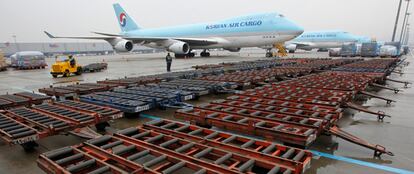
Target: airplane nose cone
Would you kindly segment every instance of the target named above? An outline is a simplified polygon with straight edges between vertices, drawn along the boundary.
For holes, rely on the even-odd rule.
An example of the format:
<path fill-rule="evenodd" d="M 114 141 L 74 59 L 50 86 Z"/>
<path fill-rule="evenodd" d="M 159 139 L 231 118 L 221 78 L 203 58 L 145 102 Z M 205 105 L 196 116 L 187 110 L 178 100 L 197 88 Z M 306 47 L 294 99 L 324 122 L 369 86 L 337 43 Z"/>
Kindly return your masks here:
<path fill-rule="evenodd" d="M 293 22 L 291 22 L 291 26 L 293 33 L 297 36 L 301 35 L 304 31 L 304 28 L 297 24 Z"/>
<path fill-rule="evenodd" d="M 288 19 L 285 19 L 285 25 L 290 34 L 293 38 L 292 39 L 300 35 L 304 32 L 304 28 L 292 21 Z"/>

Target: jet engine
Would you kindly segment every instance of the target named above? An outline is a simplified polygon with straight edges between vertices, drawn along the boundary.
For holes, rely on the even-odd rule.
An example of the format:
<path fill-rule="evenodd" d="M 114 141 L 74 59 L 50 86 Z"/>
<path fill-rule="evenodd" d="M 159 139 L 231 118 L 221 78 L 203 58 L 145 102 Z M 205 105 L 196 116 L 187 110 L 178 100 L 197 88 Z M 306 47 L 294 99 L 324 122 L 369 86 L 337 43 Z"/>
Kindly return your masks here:
<path fill-rule="evenodd" d="M 294 51 L 292 52 L 296 51 L 297 47 L 297 45 L 295 44 L 290 44 L 286 46 L 286 49 L 289 51 Z"/>
<path fill-rule="evenodd" d="M 118 52 L 128 52 L 132 50 L 133 48 L 133 43 L 130 41 L 123 39 L 118 41 L 113 45 L 113 48 Z"/>
<path fill-rule="evenodd" d="M 176 41 L 178 42 L 175 42 L 168 47 L 168 51 L 174 52 L 176 54 L 185 54 L 189 53 L 190 49 L 190 47 L 187 43 L 180 41 Z"/>

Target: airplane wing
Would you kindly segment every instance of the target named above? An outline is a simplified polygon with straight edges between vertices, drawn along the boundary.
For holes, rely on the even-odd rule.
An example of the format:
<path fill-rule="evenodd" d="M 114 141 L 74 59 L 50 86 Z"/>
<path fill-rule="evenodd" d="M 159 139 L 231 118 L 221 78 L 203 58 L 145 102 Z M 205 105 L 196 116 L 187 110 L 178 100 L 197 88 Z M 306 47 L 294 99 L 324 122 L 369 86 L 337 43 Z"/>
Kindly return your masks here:
<path fill-rule="evenodd" d="M 202 38 L 175 38 L 176 40 L 180 40 L 187 43 L 191 46 L 191 45 L 200 46 L 204 46 L 208 45 L 217 44 L 218 42 L 218 41 L 214 39 Z"/>
<path fill-rule="evenodd" d="M 96 39 L 109 40 L 118 38 L 122 38 L 128 40 L 130 40 L 135 43 L 155 42 L 159 41 L 163 41 L 171 39 L 172 40 L 177 40 L 182 41 L 187 43 L 191 46 L 202 46 L 216 44 L 218 43 L 218 41 L 213 39 L 205 38 L 189 38 L 161 37 L 137 37 L 125 36 L 116 34 L 112 34 L 99 32 L 92 32 L 104 36 L 91 36 L 93 37 L 87 36 L 85 37 L 81 36 L 67 37 L 55 36 L 51 34 L 46 31 L 44 31 L 46 35 L 50 38 L 58 38 L 79 39 Z"/>
<path fill-rule="evenodd" d="M 188 43 L 191 46 L 202 46 L 216 44 L 219 42 L 213 39 L 203 38 L 182 38 L 176 37 L 178 38 L 173 37 L 169 38 L 170 37 L 131 37 L 125 36 L 127 37 L 121 37 L 124 38 L 124 39 L 133 41 L 135 43 L 150 42 L 154 42 L 166 40 L 172 39 L 170 40 L 177 40 Z"/>
<path fill-rule="evenodd" d="M 96 39 L 101 40 L 114 39 L 114 37 L 102 36 L 94 37 L 96 36 L 85 36 L 87 37 L 81 36 L 68 36 L 70 37 L 64 36 L 66 37 L 59 36 L 55 36 L 51 34 L 46 31 L 43 32 L 48 36 L 48 37 L 53 39 L 58 38 L 76 39 Z"/>

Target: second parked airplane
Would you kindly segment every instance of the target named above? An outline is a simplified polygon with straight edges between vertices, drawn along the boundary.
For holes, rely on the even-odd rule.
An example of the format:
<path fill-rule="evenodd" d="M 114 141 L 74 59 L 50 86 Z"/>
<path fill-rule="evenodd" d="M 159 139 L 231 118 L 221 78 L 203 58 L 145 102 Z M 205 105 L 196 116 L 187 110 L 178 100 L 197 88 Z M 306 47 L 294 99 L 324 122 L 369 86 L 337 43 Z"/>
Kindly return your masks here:
<path fill-rule="evenodd" d="M 132 18 L 125 12 L 119 4 L 114 4 L 113 6 L 122 32 L 118 34 L 114 34 L 95 32 L 95 33 L 103 36 L 81 37 L 66 37 L 54 36 L 45 31 L 46 34 L 51 38 L 93 39 L 100 39 L 105 40 L 111 44 L 116 51 L 121 52 L 127 52 L 132 50 L 134 44 L 138 44 L 154 48 L 164 49 L 174 53 L 176 57 L 193 57 L 195 54 L 191 51 L 196 49 L 203 50 L 200 54 L 201 58 L 210 56 L 208 49 L 222 48 L 229 51 L 237 52 L 244 47 L 259 47 L 279 43 L 283 43 L 296 37 L 303 33 L 303 28 L 286 18 L 282 15 L 277 13 L 262 13 L 237 17 L 216 22 L 169 27 L 150 29 L 145 29 L 136 24 Z"/>
<path fill-rule="evenodd" d="M 313 49 L 319 49 L 326 50 L 330 48 L 340 48 L 343 44 L 350 43 L 354 43 L 358 41 L 358 39 L 356 36 L 344 31 L 318 31 L 316 32 L 305 32 L 300 36 L 288 42 L 287 42 L 285 46 L 287 50 L 292 53 L 297 49 L 307 50 L 309 51 Z"/>

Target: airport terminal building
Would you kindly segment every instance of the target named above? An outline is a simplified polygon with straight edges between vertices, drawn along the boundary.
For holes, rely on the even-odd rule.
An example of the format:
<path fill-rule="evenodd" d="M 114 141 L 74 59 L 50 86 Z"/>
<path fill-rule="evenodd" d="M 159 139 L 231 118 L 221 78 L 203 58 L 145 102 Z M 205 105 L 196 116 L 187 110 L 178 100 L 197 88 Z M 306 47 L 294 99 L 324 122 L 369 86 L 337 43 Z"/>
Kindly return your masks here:
<path fill-rule="evenodd" d="M 103 42 L 40 42 L 28 43 L 24 42 L 18 43 L 12 43 L 7 42 L 3 43 L 0 43 L 0 49 L 4 52 L 5 56 L 9 56 L 17 52 L 22 51 L 42 51 L 45 55 L 50 56 L 57 54 L 107 54 L 115 52 L 112 47 L 109 43 Z M 135 45 L 133 51 L 139 53 L 151 53 L 159 51 L 148 47 L 140 46 Z"/>

